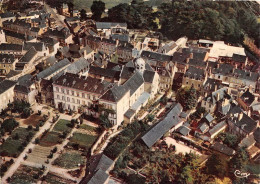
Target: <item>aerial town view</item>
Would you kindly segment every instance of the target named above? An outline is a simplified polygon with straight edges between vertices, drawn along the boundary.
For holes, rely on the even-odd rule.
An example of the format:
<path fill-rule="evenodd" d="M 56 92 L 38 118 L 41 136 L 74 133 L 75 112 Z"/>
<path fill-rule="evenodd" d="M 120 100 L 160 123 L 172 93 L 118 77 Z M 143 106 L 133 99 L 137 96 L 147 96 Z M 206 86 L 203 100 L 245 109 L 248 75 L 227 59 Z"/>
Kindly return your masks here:
<path fill-rule="evenodd" d="M 260 184 L 260 1 L 146 0 L 0 0 L 0 184 Z"/>

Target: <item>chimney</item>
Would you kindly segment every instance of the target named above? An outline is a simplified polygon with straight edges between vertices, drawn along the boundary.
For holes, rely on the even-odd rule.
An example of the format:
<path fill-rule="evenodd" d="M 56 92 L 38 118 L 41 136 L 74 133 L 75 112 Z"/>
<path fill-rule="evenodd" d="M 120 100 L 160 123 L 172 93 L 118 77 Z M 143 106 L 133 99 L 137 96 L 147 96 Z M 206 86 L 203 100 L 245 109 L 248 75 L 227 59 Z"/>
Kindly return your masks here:
<path fill-rule="evenodd" d="M 243 112 L 242 112 L 240 113 L 239 113 L 238 117 L 238 121 L 240 121 L 243 117 Z"/>
<path fill-rule="evenodd" d="M 217 102 L 218 101 L 220 100 L 220 96 L 218 92 L 216 95 Z"/>
<path fill-rule="evenodd" d="M 193 59 L 193 53 L 190 53 L 190 59 Z"/>

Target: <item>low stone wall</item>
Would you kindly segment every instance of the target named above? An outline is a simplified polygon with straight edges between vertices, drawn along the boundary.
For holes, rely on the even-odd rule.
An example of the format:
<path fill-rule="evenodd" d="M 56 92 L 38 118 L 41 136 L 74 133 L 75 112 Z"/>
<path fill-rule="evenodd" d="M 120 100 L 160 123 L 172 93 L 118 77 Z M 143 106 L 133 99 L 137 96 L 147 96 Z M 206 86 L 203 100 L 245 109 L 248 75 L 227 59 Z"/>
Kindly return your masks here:
<path fill-rule="evenodd" d="M 102 141 L 107 132 L 107 130 L 104 130 L 102 134 L 100 135 L 98 139 L 92 147 L 91 150 L 91 155 L 93 155 L 94 151 L 94 149 L 95 151 L 97 147 Z"/>

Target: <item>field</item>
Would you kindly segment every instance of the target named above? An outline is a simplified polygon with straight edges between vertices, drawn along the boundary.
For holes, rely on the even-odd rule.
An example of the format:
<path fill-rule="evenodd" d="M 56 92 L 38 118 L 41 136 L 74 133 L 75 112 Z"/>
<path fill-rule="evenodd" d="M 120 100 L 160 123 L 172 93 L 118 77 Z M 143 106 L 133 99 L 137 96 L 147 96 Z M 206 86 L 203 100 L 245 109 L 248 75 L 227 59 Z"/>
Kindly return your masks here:
<path fill-rule="evenodd" d="M 78 133 L 74 133 L 69 143 L 69 145 L 76 144 L 80 145 L 78 146 L 86 150 L 87 149 L 89 149 L 96 140 L 97 138 L 97 136 L 90 135 L 88 134 Z"/>
<path fill-rule="evenodd" d="M 86 11 L 90 11 L 90 8 L 93 2 L 93 0 L 87 0 L 89 1 L 83 0 L 74 0 L 75 8 L 81 10 L 79 9 L 83 9 L 81 8 L 88 10 Z M 133 0 L 102 0 L 106 5 L 106 9 L 109 9 L 121 3 L 129 3 Z M 161 4 L 163 2 L 168 2 L 171 0 L 147 0 L 149 1 L 145 1 L 145 3 L 151 6 L 157 6 Z"/>
<path fill-rule="evenodd" d="M 63 133 L 61 132 L 69 132 L 73 129 L 70 127 L 69 128 L 70 121 L 62 119 L 60 119 L 55 125 L 53 129 L 53 131 L 59 132 Z"/>
<path fill-rule="evenodd" d="M 41 183 L 44 184 L 74 184 L 74 182 L 70 180 L 65 179 L 55 175 L 49 172 L 46 176 L 46 180 Z"/>
<path fill-rule="evenodd" d="M 31 140 L 31 137 L 36 133 L 33 130 L 29 131 L 25 128 L 20 127 L 16 129 L 12 132 L 12 133 L 10 137 L 0 146 L 0 155 L 5 156 L 16 157 L 22 152 L 24 148 L 28 143 L 29 141 L 27 140 Z M 15 135 L 17 134 L 18 135 L 18 139 L 15 139 Z M 21 145 L 24 143 L 24 146 Z"/>
<path fill-rule="evenodd" d="M 43 120 L 43 117 L 36 114 L 31 115 L 29 118 L 28 118 L 23 121 L 23 123 L 27 125 L 31 125 L 35 127 L 38 125 L 39 125 L 40 122 L 38 121 Z"/>
<path fill-rule="evenodd" d="M 96 132 L 97 128 L 95 127 L 84 124 L 81 124 L 79 128 L 82 129 L 87 130 L 91 132 Z"/>
<path fill-rule="evenodd" d="M 73 151 L 69 151 L 65 153 L 64 153 L 57 158 L 54 162 L 54 165 L 56 165 L 62 168 L 69 169 L 73 169 L 78 167 L 78 163 L 79 164 L 81 165 L 85 163 L 85 160 L 83 156 L 82 157 L 80 152 Z"/>
<path fill-rule="evenodd" d="M 25 184 L 36 183 L 38 179 L 37 178 L 44 172 L 37 168 L 21 165 L 18 169 L 13 175 L 11 178 L 10 184 Z"/>
<path fill-rule="evenodd" d="M 60 133 L 56 132 L 48 132 L 40 141 L 40 145 L 43 146 L 47 147 L 52 146 L 53 146 L 59 143 L 60 140 L 61 142 Z"/>
<path fill-rule="evenodd" d="M 32 151 L 32 153 L 28 154 L 27 162 L 28 161 L 33 163 L 44 164 L 46 162 L 47 158 L 50 153 L 52 149 L 52 147 L 45 147 L 38 145 L 36 145 Z"/>

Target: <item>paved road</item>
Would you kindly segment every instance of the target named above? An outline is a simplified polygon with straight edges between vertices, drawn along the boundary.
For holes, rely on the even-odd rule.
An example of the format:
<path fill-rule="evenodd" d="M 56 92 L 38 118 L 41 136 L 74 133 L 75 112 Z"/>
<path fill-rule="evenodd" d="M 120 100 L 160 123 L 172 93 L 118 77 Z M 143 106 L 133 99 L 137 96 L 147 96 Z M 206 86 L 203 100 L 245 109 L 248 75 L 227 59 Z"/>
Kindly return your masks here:
<path fill-rule="evenodd" d="M 49 5 L 45 3 L 44 6 L 47 12 L 53 15 L 53 17 L 56 21 L 57 25 L 60 27 L 66 27 L 66 24 L 64 22 L 64 18 L 66 17 L 56 14 L 58 13 L 54 12 L 53 7 L 52 9 Z"/>

